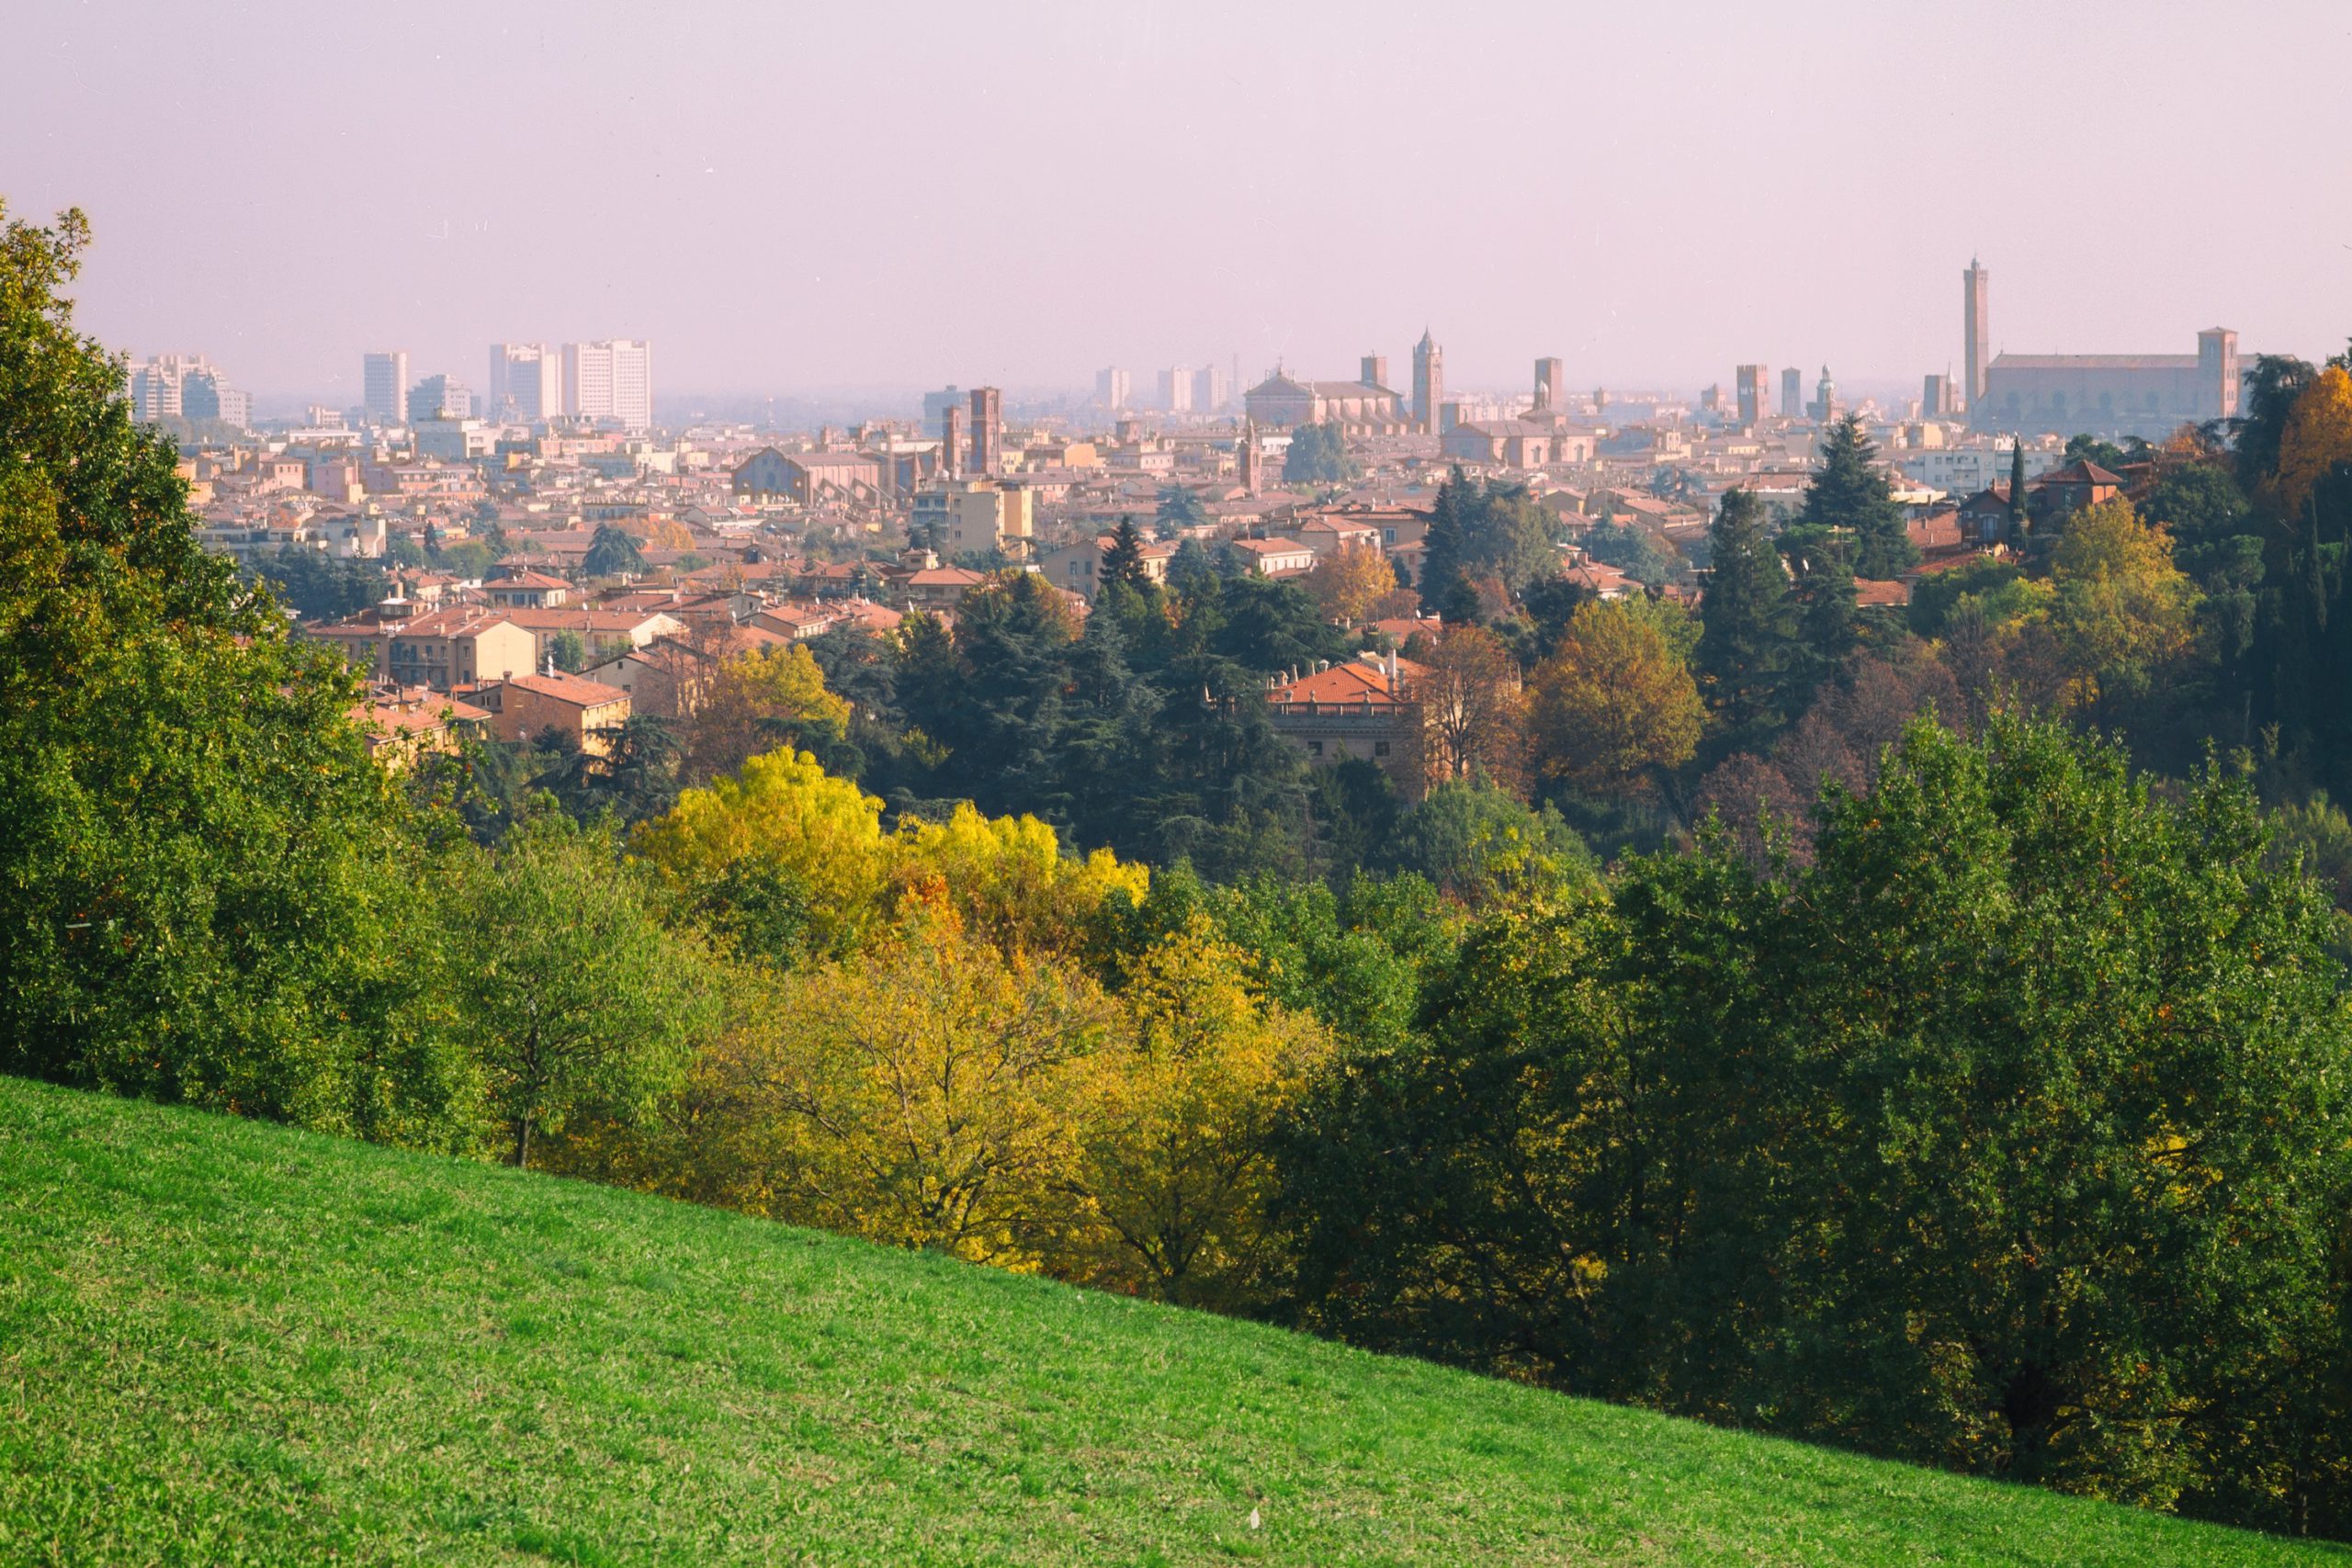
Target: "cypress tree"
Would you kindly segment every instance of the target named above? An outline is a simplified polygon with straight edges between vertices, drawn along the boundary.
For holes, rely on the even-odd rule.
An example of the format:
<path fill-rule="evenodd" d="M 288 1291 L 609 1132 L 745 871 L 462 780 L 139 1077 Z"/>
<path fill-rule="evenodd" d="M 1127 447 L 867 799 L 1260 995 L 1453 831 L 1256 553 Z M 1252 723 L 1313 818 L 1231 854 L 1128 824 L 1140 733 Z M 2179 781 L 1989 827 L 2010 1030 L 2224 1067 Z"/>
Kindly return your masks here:
<path fill-rule="evenodd" d="M 1704 694 L 1734 744 L 1752 744 L 1787 718 L 1792 685 L 1804 675 L 1795 612 L 1782 559 L 1767 535 L 1764 507 L 1752 491 L 1736 488 L 1726 494 L 1710 528 L 1711 568 L 1701 607 L 1702 631 L 1695 658 Z"/>
<path fill-rule="evenodd" d="M 2025 464 L 2022 450 L 2022 440 L 2019 436 L 2013 439 L 2012 459 L 2008 487 L 2008 541 L 2013 548 L 2021 546 L 2026 532 L 2027 521 L 2025 502 L 2026 493 Z"/>

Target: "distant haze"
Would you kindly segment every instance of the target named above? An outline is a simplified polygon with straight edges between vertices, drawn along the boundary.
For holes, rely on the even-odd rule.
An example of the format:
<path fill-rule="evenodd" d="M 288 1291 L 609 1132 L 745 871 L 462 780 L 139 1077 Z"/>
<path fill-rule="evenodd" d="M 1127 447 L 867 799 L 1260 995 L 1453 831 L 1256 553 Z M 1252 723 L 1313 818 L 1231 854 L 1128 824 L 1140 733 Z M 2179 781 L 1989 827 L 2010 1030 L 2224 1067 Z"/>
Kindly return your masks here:
<path fill-rule="evenodd" d="M 1959 365 L 1961 272 L 1973 254 L 1991 269 L 1995 346 L 2044 352 L 2192 352 L 2199 327 L 2233 326 L 2247 351 L 2335 352 L 2352 328 L 2352 169 L 2341 114 L 2352 67 L 2352 10 L 2333 3 L 2238 5 L 81 5 L 17 0 L 0 27 L 0 195 L 17 218 L 82 206 L 97 237 L 79 293 L 86 329 L 130 352 L 202 351 L 252 389 L 353 403 L 364 349 L 404 346 L 417 376 L 447 369 L 481 389 L 490 342 L 650 337 L 662 392 L 785 395 L 947 383 L 1074 387 L 1117 363 L 1147 397 L 1157 367 L 1239 360 L 1245 383 L 1279 358 L 1312 376 L 1352 378 L 1360 354 L 1385 353 L 1397 380 L 1425 323 L 1444 347 L 1453 385 L 1516 389 L 1537 355 L 1563 355 L 1571 385 L 1702 386 L 1752 359 L 1862 385 Z"/>

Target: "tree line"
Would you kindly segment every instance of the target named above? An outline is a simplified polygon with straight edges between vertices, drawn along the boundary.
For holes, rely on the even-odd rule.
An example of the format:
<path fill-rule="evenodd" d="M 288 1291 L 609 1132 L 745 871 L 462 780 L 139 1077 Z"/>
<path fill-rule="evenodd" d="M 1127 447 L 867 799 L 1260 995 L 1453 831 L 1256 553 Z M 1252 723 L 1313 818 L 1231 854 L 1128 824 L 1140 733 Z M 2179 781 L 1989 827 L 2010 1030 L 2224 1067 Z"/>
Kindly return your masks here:
<path fill-rule="evenodd" d="M 962 617 L 729 666 L 690 722 L 647 721 L 603 758 L 478 745 L 394 778 L 367 754 L 340 656 L 288 639 L 273 599 L 195 547 L 170 445 L 134 426 L 113 367 L 62 301 L 85 233 L 74 216 L 0 234 L 0 836 L 2 1068 L 460 1156 L 560 1169 L 990 1264 L 1268 1320 L 1702 1418 L 2279 1530 L 2352 1535 L 2352 1168 L 2344 990 L 2316 797 L 2266 812 L 2264 796 L 2327 762 L 2319 723 L 2287 724 L 2283 639 L 2320 614 L 2256 584 L 2243 664 L 2273 740 L 2163 771 L 2171 730 L 2132 750 L 2095 729 L 2203 678 L 2208 734 L 2228 716 L 2206 530 L 2177 547 L 2152 500 L 2056 521 L 1981 582 L 1902 615 L 1836 614 L 1865 529 L 1831 517 L 1795 561 L 1736 494 L 1713 522 L 1707 609 L 1584 600 L 1515 554 L 1521 496 L 1458 484 L 1446 544 L 1480 604 L 1452 679 L 1427 796 L 1408 803 L 1364 769 L 1306 770 L 1255 699 L 1267 673 L 1352 651 L 1307 587 L 1249 578 L 1197 550 L 1159 586 L 1116 574 L 1086 622 L 1017 576 L 982 592 Z M 2236 463 L 2188 454 L 2148 484 L 2227 482 L 2290 584 L 2333 570 L 2295 551 L 2352 448 L 2302 486 L 2325 410 L 2314 401 L 2245 489 Z M 1568 820 L 1640 799 L 1699 823 L 1597 859 Z M 1655 683 L 1644 704 L 1593 707 L 1633 671 Z M 2316 371 L 2287 408 L 2335 395 Z"/>

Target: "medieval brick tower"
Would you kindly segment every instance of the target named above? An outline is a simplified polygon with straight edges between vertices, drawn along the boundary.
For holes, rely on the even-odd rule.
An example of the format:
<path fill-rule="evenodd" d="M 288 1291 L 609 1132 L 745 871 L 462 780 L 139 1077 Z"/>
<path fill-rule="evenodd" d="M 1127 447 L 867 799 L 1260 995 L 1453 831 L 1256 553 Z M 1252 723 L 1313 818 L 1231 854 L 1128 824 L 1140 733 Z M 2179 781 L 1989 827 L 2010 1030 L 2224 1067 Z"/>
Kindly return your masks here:
<path fill-rule="evenodd" d="M 1437 434 L 1443 391 L 1442 352 L 1426 326 L 1424 335 L 1413 350 L 1413 415 L 1416 423 L 1424 434 Z"/>

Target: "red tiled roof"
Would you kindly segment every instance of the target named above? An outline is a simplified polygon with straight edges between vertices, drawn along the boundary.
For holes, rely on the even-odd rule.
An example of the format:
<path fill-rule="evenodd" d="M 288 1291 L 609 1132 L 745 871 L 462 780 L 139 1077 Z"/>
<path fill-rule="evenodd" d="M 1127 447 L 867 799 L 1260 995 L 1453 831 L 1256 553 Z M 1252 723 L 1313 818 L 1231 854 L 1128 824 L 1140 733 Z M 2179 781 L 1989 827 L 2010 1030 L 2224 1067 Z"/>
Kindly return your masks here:
<path fill-rule="evenodd" d="M 584 707 L 601 705 L 628 699 L 628 694 L 623 689 L 587 680 L 580 676 L 560 673 L 514 676 L 503 682 L 485 684 L 502 684 Z"/>

